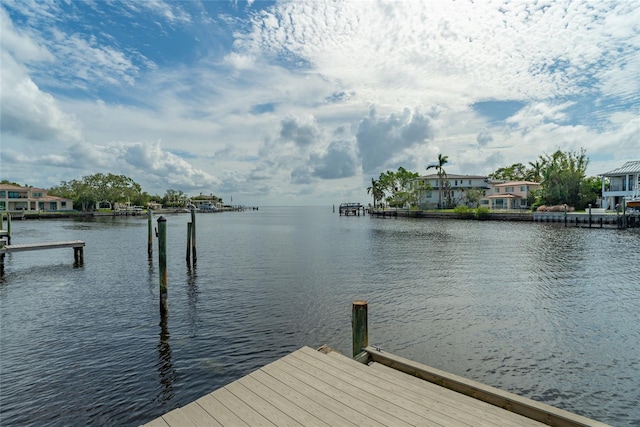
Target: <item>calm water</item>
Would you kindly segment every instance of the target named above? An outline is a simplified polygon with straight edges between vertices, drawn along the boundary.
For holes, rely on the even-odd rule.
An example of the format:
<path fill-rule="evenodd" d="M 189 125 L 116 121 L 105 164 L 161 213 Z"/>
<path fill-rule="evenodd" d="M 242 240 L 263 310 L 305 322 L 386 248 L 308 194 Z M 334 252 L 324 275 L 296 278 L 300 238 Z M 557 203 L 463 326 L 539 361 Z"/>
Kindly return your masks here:
<path fill-rule="evenodd" d="M 558 224 L 392 219 L 342 217 L 327 208 L 267 208 L 239 213 L 197 215 L 198 266 L 190 271 L 185 264 L 186 224 L 190 215 L 167 215 L 169 302 L 168 328 L 159 327 L 157 247 L 152 260 L 147 257 L 147 223 L 145 218 L 13 222 L 13 243 L 85 239 L 84 267 L 72 268 L 72 249 L 21 253 L 7 255 L 5 279 L 0 283 L 0 425 L 137 425 L 188 403 L 306 344 L 314 348 L 326 343 L 349 355 L 351 300 L 369 300 L 370 342 L 391 352 L 615 425 L 640 425 L 640 230 L 567 229 Z"/>

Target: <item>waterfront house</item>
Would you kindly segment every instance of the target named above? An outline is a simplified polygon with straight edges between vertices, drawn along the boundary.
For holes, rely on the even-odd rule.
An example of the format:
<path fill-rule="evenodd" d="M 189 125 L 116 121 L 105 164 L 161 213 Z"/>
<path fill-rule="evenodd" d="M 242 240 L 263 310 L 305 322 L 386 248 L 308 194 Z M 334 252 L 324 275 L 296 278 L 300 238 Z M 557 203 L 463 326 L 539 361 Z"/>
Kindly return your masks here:
<path fill-rule="evenodd" d="M 533 197 L 532 192 L 540 188 L 541 184 L 537 182 L 525 181 L 502 181 L 498 182 L 492 182 L 490 188 L 480 202 L 480 206 L 488 207 L 493 210 L 529 209 Z"/>
<path fill-rule="evenodd" d="M 621 204 L 623 200 L 630 200 L 635 197 L 640 197 L 640 159 L 633 161 L 628 161 L 620 167 L 605 173 L 598 175 L 602 177 L 602 192 L 603 200 L 602 207 L 608 210 L 615 210 L 617 205 Z M 606 187 L 606 179 L 610 180 L 608 190 Z"/>
<path fill-rule="evenodd" d="M 443 181 L 442 201 L 443 205 L 455 206 L 466 205 L 470 202 L 466 196 L 466 192 L 473 189 L 482 191 L 486 193 L 490 188 L 489 180 L 486 176 L 447 174 Z M 428 209 L 437 208 L 439 203 L 439 194 L 440 180 L 438 174 L 428 174 L 430 175 L 420 176 L 413 181 L 413 188 L 418 188 L 418 205 L 423 209 Z M 428 190 L 419 190 L 424 187 Z"/>
<path fill-rule="evenodd" d="M 47 195 L 47 190 L 38 188 L 28 187 L 23 187 L 11 184 L 0 184 L 0 211 L 4 212 L 27 211 L 68 211 L 73 210 L 73 201 L 70 199 Z"/>

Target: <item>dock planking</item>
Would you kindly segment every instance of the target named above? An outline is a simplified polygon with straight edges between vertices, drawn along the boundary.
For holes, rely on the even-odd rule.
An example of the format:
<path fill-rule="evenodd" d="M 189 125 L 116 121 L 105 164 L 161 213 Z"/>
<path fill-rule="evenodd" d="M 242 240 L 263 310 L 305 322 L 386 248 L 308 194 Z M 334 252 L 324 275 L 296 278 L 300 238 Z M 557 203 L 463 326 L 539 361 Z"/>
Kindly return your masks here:
<path fill-rule="evenodd" d="M 494 393 L 513 404 L 533 408 L 543 414 L 548 424 L 417 377 L 423 372 L 441 372 L 420 364 L 368 347 L 365 351 L 370 354 L 369 364 L 364 364 L 334 352 L 325 353 L 304 347 L 257 370 L 252 373 L 185 406 L 174 410 L 150 422 L 146 426 L 210 425 L 215 426 L 255 425 L 298 426 L 356 425 L 377 426 L 383 425 L 404 426 L 539 426 L 544 425 L 589 426 L 605 426 L 605 424 L 509 393 L 470 381 L 471 385 L 478 387 L 475 394 L 482 395 Z M 405 363 L 401 371 L 390 365 Z M 460 378 L 444 373 L 446 378 Z"/>
<path fill-rule="evenodd" d="M 85 241 L 76 240 L 75 241 L 59 242 L 30 243 L 28 244 L 17 244 L 7 245 L 0 247 L 0 253 L 7 253 L 27 251 L 42 250 L 50 249 L 69 248 L 83 248 L 85 245 Z"/>
<path fill-rule="evenodd" d="M 86 242 L 78 240 L 62 242 L 49 242 L 39 243 L 17 244 L 6 244 L 6 240 L 0 238 L 0 276 L 1 278 L 4 274 L 5 255 L 8 253 L 41 250 L 69 248 L 73 248 L 74 252 L 74 266 L 81 266 L 84 262 L 83 250 Z"/>

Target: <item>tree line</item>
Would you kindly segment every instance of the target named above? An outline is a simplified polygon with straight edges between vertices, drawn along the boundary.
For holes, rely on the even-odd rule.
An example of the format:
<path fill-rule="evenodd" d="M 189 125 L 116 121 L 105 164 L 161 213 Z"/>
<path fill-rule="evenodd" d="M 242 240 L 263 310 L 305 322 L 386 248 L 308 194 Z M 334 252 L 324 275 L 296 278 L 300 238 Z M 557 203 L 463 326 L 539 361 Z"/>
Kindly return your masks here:
<path fill-rule="evenodd" d="M 597 199 L 602 196 L 601 181 L 598 177 L 586 177 L 586 171 L 589 161 L 584 149 L 577 151 L 566 151 L 558 150 L 554 153 L 541 155 L 534 161 L 526 165 L 519 163 L 500 168 L 488 175 L 489 179 L 500 181 L 522 181 L 537 182 L 541 184 L 540 189 L 532 192 L 528 204 L 534 208 L 541 205 L 553 205 L 566 204 L 581 210 L 591 204 L 595 205 Z M 397 172 L 388 170 L 380 174 L 378 179 L 371 178 L 371 183 L 366 192 L 372 196 L 374 208 L 384 204 L 391 207 L 418 206 L 424 192 L 433 190 L 430 185 L 420 180 L 416 180 L 420 175 L 416 172 L 411 172 L 400 166 Z M 426 171 L 434 170 L 438 178 L 438 208 L 454 208 L 458 202 L 453 199 L 450 185 L 444 166 L 450 161 L 448 156 L 439 153 L 437 162 L 426 166 Z M 466 204 L 478 206 L 480 200 L 485 194 L 480 188 L 465 191 Z"/>
<path fill-rule="evenodd" d="M 168 207 L 184 207 L 191 198 L 181 190 L 168 189 L 163 196 L 153 195 L 153 196 L 142 190 L 141 186 L 132 179 L 124 175 L 107 174 L 97 173 L 78 180 L 64 181 L 48 190 L 48 194 L 55 196 L 71 199 L 76 210 L 89 211 L 102 202 L 107 202 L 112 207 L 117 203 L 121 204 L 125 203 L 136 206 L 146 206 L 150 202 L 156 202 Z M 209 199 L 223 200 L 212 195 Z"/>

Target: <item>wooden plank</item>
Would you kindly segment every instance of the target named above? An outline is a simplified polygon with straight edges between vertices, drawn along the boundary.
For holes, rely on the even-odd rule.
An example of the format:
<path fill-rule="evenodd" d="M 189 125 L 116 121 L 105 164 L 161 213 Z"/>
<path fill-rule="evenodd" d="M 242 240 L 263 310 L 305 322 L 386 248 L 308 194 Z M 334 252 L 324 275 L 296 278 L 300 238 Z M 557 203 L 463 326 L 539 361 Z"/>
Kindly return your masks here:
<path fill-rule="evenodd" d="M 317 419 L 328 425 L 355 426 L 355 425 L 339 415 L 339 410 L 336 410 L 321 400 L 317 401 L 310 398 L 301 387 L 296 384 L 296 379 L 283 376 L 274 377 L 261 369 L 252 373 L 251 378 L 256 380 L 267 387 L 275 391 L 294 405 L 302 408 Z M 312 419 L 308 425 L 316 425 Z"/>
<path fill-rule="evenodd" d="M 186 415 L 180 407 L 176 409 L 171 411 L 162 416 L 162 417 L 169 426 L 184 427 L 197 427 Z"/>
<path fill-rule="evenodd" d="M 162 417 L 159 417 L 143 425 L 142 427 L 170 427 Z"/>
<path fill-rule="evenodd" d="M 249 425 L 258 426 L 266 426 L 275 425 L 271 422 L 229 391 L 226 387 L 217 390 L 210 395 L 213 397 L 225 406 L 245 422 Z"/>
<path fill-rule="evenodd" d="M 370 365 L 365 365 L 333 352 L 328 355 L 330 360 L 337 360 L 335 366 L 338 370 L 347 368 L 352 372 L 367 375 L 367 380 L 372 382 L 375 386 L 388 390 L 391 383 L 401 387 L 401 391 L 395 391 L 399 396 L 428 408 L 454 417 L 465 422 L 472 422 L 476 425 L 499 425 L 507 427 L 534 426 L 541 426 L 540 422 L 529 419 L 517 414 L 503 410 L 487 403 L 444 388 L 423 380 L 374 362 Z M 372 377 L 377 377 L 379 381 L 372 381 Z"/>
<path fill-rule="evenodd" d="M 428 399 L 437 405 L 441 405 L 459 415 L 469 419 L 477 418 L 490 425 L 499 425 L 505 427 L 533 427 L 546 425 L 538 421 L 533 420 L 482 401 L 433 384 L 416 377 L 414 377 L 381 364 L 374 362 L 368 367 L 381 375 L 384 379 L 397 376 L 397 381 L 404 383 L 407 388 L 411 388 L 412 385 L 421 390 Z M 431 387 L 423 387 L 423 383 Z"/>
<path fill-rule="evenodd" d="M 264 366 L 261 370 L 275 377 L 292 385 L 294 389 L 320 404 L 324 407 L 345 419 L 350 423 L 361 426 L 374 426 L 381 427 L 386 425 L 373 417 L 371 413 L 367 412 L 368 408 L 364 408 L 359 411 L 351 407 L 342 402 L 348 400 L 348 396 L 321 383 L 317 383 L 314 378 L 305 372 L 280 364 Z"/>
<path fill-rule="evenodd" d="M 298 423 L 305 426 L 328 426 L 329 424 L 314 416 L 302 407 L 299 406 L 281 394 L 280 390 L 286 387 L 281 383 L 280 388 L 275 381 L 269 381 L 270 387 L 264 384 L 255 377 L 253 373 L 248 376 L 241 378 L 238 382 L 262 397 L 265 400 L 282 412 L 286 414 Z M 264 378 L 265 373 L 260 373 L 256 376 Z"/>
<path fill-rule="evenodd" d="M 284 413 L 239 381 L 236 381 L 224 387 L 248 406 L 252 408 L 263 417 L 277 426 L 301 426 L 301 424 L 293 419 L 288 415 Z"/>
<path fill-rule="evenodd" d="M 223 426 L 218 421 L 201 406 L 197 402 L 193 402 L 181 408 L 182 412 L 191 422 L 197 426 L 218 427 Z"/>
<path fill-rule="evenodd" d="M 559 427 L 603 427 L 608 425 L 603 423 L 545 404 L 474 381 L 388 353 L 383 353 L 371 347 L 367 347 L 366 350 L 374 361 L 461 393 L 549 425 Z"/>
<path fill-rule="evenodd" d="M 51 249 L 68 248 L 79 248 L 85 246 L 85 242 L 77 240 L 78 241 L 60 242 L 47 242 L 41 243 L 21 244 L 17 244 L 7 245 L 1 248 L 0 249 L 0 253 L 6 253 L 28 251 Z"/>
<path fill-rule="evenodd" d="M 312 377 L 311 385 L 323 391 L 340 399 L 346 404 L 358 412 L 365 413 L 370 417 L 374 417 L 380 422 L 386 425 L 401 426 L 415 425 L 422 420 L 416 417 L 412 413 L 408 412 L 389 404 L 386 400 L 361 392 L 358 387 L 342 379 L 316 368 L 309 364 L 302 361 L 293 353 L 280 360 L 286 363 L 292 371 L 300 371 L 304 372 Z"/>
<path fill-rule="evenodd" d="M 303 353 L 297 352 L 296 356 L 306 358 L 305 361 L 328 374 L 332 371 L 344 381 L 356 388 L 362 400 L 369 400 L 379 408 L 413 425 L 442 425 L 462 427 L 470 426 L 474 420 L 466 420 L 466 422 L 430 407 L 427 399 L 422 396 L 408 391 L 401 386 L 383 381 L 367 372 L 355 372 L 345 361 L 337 361 L 344 370 L 339 369 L 329 363 L 336 361 L 319 353 Z M 487 427 L 492 424 L 486 423 Z M 322 356 L 321 360 L 318 356 Z"/>
<path fill-rule="evenodd" d="M 197 399 L 195 403 L 199 405 L 218 422 L 223 425 L 234 426 L 249 426 L 242 419 L 213 396 L 214 392 Z"/>

